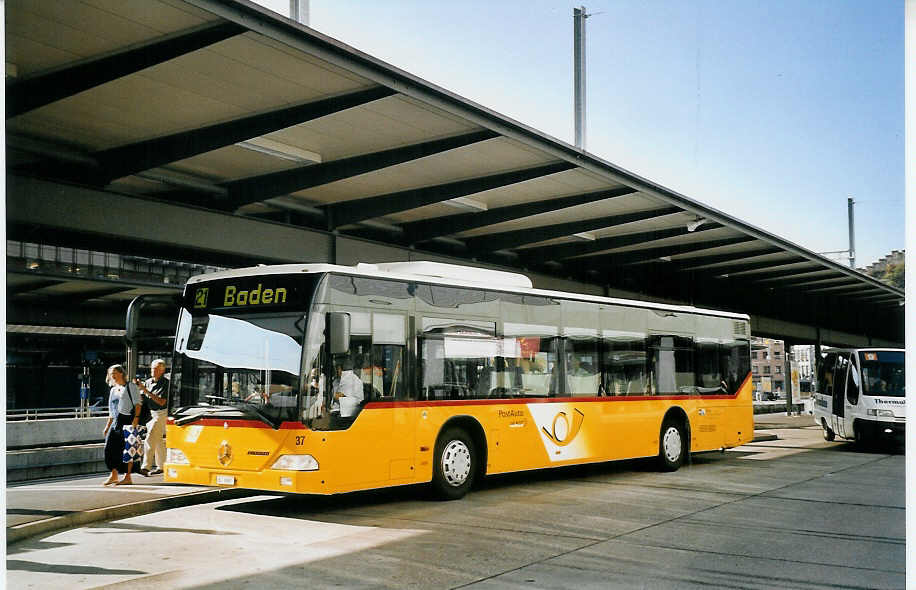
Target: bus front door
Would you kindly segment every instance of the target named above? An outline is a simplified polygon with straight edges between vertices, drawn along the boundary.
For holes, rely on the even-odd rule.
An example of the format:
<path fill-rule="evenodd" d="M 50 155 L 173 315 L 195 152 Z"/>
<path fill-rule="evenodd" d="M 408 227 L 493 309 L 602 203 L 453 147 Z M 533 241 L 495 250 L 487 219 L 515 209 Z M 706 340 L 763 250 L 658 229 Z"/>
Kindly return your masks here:
<path fill-rule="evenodd" d="M 849 357 L 847 353 L 837 355 L 833 379 L 832 419 L 834 432 L 839 436 L 847 438 L 846 425 L 846 401 L 845 397 L 849 365 Z"/>

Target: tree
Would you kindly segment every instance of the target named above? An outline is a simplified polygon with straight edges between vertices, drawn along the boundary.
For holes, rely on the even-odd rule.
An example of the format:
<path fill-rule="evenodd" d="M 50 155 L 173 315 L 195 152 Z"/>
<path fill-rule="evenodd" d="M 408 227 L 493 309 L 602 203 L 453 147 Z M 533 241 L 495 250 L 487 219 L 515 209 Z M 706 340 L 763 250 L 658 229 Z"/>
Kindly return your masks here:
<path fill-rule="evenodd" d="M 905 273 L 905 266 L 904 262 L 899 262 L 901 263 L 888 265 L 883 276 L 880 280 L 900 289 L 904 289 Z"/>

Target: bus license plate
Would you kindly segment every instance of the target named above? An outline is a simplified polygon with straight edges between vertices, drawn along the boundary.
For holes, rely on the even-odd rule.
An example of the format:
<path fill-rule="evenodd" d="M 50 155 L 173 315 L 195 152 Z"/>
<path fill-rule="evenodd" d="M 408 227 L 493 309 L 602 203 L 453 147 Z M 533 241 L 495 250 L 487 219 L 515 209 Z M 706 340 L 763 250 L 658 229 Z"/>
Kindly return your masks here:
<path fill-rule="evenodd" d="M 227 475 L 216 475 L 216 485 L 235 485 L 235 477 Z"/>

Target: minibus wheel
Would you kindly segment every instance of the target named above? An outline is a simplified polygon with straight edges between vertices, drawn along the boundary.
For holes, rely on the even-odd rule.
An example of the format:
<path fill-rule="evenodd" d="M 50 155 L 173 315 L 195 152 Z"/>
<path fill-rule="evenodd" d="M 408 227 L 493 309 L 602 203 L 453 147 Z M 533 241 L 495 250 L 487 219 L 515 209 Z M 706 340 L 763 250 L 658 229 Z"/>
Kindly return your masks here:
<path fill-rule="evenodd" d="M 660 431 L 659 452 L 658 461 L 662 470 L 667 471 L 676 471 L 684 462 L 686 454 L 686 438 L 684 428 L 681 422 L 672 418 L 667 418 L 663 423 Z"/>
<path fill-rule="evenodd" d="M 834 441 L 836 436 L 834 432 L 827 426 L 826 420 L 822 417 L 822 422 L 823 434 L 825 441 Z"/>
<path fill-rule="evenodd" d="M 432 482 L 432 490 L 435 496 L 444 500 L 454 500 L 463 497 L 471 487 L 477 467 L 477 455 L 473 440 L 462 428 L 453 427 L 446 430 L 440 435 L 435 446 L 434 459 L 434 470 Z"/>

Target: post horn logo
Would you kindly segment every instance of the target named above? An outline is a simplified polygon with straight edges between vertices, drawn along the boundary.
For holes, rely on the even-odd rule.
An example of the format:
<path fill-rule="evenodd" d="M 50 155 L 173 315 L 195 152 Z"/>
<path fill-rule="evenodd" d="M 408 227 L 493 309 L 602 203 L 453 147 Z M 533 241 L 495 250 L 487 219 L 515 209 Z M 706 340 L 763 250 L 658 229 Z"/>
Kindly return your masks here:
<path fill-rule="evenodd" d="M 547 437 L 555 444 L 560 447 L 566 446 L 574 440 L 578 433 L 584 420 L 584 413 L 574 408 L 571 425 L 566 411 L 560 411 L 554 418 L 552 425 L 552 430 L 548 430 L 546 426 L 542 428 Z"/>
<path fill-rule="evenodd" d="M 220 443 L 217 454 L 217 459 L 220 464 L 225 467 L 231 463 L 232 459 L 232 450 L 230 444 L 225 440 Z"/>

